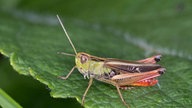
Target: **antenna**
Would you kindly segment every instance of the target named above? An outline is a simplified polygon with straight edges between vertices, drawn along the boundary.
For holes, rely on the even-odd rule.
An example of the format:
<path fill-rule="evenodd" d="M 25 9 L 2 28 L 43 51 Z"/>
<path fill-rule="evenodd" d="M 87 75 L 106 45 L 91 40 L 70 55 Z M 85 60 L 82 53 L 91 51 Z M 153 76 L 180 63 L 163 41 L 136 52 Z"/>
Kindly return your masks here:
<path fill-rule="evenodd" d="M 74 51 L 77 56 L 77 52 L 68 34 L 59 16 L 57 14 L 57 17 L 61 26 L 62 26 L 63 30 L 65 33 Z"/>
<path fill-rule="evenodd" d="M 63 52 L 57 52 L 57 54 L 61 54 L 69 56 L 76 56 L 73 54 L 71 54 Z"/>

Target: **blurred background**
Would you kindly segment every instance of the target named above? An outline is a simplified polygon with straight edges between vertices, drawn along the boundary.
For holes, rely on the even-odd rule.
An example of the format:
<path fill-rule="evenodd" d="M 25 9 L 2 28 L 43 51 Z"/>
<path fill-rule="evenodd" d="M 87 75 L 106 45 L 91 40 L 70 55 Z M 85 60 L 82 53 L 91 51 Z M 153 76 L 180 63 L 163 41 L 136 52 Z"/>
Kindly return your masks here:
<path fill-rule="evenodd" d="M 147 51 L 144 53 L 147 55 L 151 53 L 151 50 L 165 54 L 182 58 L 191 61 L 192 59 L 192 52 L 191 48 L 192 36 L 192 18 L 192 1 L 188 0 L 160 1 L 142 0 L 136 0 L 132 1 L 128 0 L 123 0 L 119 1 L 113 0 L 108 1 L 98 0 L 50 0 L 52 1 L 44 0 L 0 0 L 0 15 L 7 15 L 11 17 L 15 17 L 22 20 L 23 19 L 40 24 L 57 25 L 57 21 L 51 19 L 57 14 L 68 21 L 66 25 L 70 25 L 70 21 L 74 23 L 78 23 L 79 25 L 91 27 L 90 29 L 100 29 L 109 33 L 119 35 L 123 35 L 127 41 Z M 50 97 L 49 93 L 49 89 L 44 85 L 33 79 L 32 77 L 19 75 L 18 73 L 13 70 L 9 63 L 9 59 L 1 55 L 0 56 L 0 87 L 5 91 L 14 99 L 20 104 L 24 107 L 29 108 L 45 107 L 48 108 L 60 108 L 64 106 L 74 107 L 77 108 L 81 108 L 80 104 L 74 99 L 54 99 Z M 4 21 L 0 21 L 0 25 L 1 23 Z"/>

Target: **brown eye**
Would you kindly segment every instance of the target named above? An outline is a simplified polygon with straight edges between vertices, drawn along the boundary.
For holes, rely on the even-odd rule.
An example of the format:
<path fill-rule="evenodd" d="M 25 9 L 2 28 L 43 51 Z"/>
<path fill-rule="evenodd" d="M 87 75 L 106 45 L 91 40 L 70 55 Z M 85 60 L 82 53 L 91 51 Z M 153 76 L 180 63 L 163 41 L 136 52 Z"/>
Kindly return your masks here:
<path fill-rule="evenodd" d="M 81 57 L 81 62 L 82 64 L 88 61 L 88 57 L 83 55 Z"/>

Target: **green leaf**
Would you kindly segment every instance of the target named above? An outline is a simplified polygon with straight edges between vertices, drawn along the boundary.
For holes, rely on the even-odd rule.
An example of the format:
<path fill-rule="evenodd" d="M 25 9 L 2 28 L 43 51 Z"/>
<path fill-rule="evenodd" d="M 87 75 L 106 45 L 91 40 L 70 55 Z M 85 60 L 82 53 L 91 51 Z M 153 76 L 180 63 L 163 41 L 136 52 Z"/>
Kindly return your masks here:
<path fill-rule="evenodd" d="M 1 71 L 0 78 L 0 87 L 7 93 L 23 107 L 32 108 L 47 108 L 47 107 L 51 108 L 55 107 L 56 108 L 63 108 L 63 106 L 70 107 L 80 108 L 80 104 L 78 103 L 77 102 L 75 98 L 71 98 L 63 99 L 62 98 L 58 99 L 52 98 L 49 94 L 50 91 L 48 89 L 45 85 L 36 80 L 30 76 L 19 75 L 16 71 L 15 72 L 10 64 L 9 59 L 10 58 L 2 57 L 2 54 L 0 57 L 0 73 Z"/>
<path fill-rule="evenodd" d="M 132 107 L 188 107 L 192 105 L 191 90 L 192 86 L 190 82 L 192 77 L 191 70 L 192 51 L 190 47 L 192 39 L 190 35 L 191 33 L 191 5 L 187 2 L 168 2 L 166 3 L 158 1 L 149 2 L 145 1 L 122 1 L 117 3 L 113 1 L 109 3 L 104 1 L 97 1 L 89 2 L 85 1 L 61 2 L 58 1 L 50 2 L 35 0 L 31 1 L 21 1 L 16 10 L 1 11 L 0 16 L 1 23 L 0 30 L 0 52 L 4 55 L 10 58 L 11 64 L 15 70 L 21 74 L 34 76 L 34 78 L 47 85 L 51 90 L 51 95 L 58 98 L 62 97 L 63 98 L 71 97 L 76 98 L 80 103 L 83 94 L 88 84 L 88 79 L 85 80 L 81 74 L 76 69 L 67 80 L 61 80 L 57 76 L 66 75 L 74 65 L 74 59 L 75 58 L 57 54 L 57 52 L 63 52 L 73 53 L 73 51 L 54 15 L 58 13 L 63 20 L 69 34 L 78 51 L 82 51 L 96 56 L 132 60 L 141 59 L 157 53 L 162 53 L 164 57 L 160 64 L 167 69 L 166 73 L 159 78 L 160 88 L 157 86 L 144 88 L 140 87 L 130 90 L 122 91 L 123 96 L 128 104 Z M 121 101 L 115 87 L 95 80 L 88 93 L 85 100 L 85 107 L 97 108 L 98 107 L 125 107 Z M 34 11 L 34 13 L 30 13 L 30 11 Z"/>
<path fill-rule="evenodd" d="M 5 92 L 0 88 L 0 106 L 2 106 L 2 108 L 23 108 L 14 100 Z"/>

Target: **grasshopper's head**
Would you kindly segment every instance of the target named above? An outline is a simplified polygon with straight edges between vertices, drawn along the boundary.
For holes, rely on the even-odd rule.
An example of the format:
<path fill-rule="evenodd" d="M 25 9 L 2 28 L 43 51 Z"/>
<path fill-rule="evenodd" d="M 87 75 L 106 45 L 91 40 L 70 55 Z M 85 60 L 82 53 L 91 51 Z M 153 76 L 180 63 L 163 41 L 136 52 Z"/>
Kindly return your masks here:
<path fill-rule="evenodd" d="M 81 53 L 77 53 L 75 59 L 76 65 L 78 69 L 82 74 L 88 72 L 90 61 L 90 55 L 86 53 L 80 52 Z"/>

